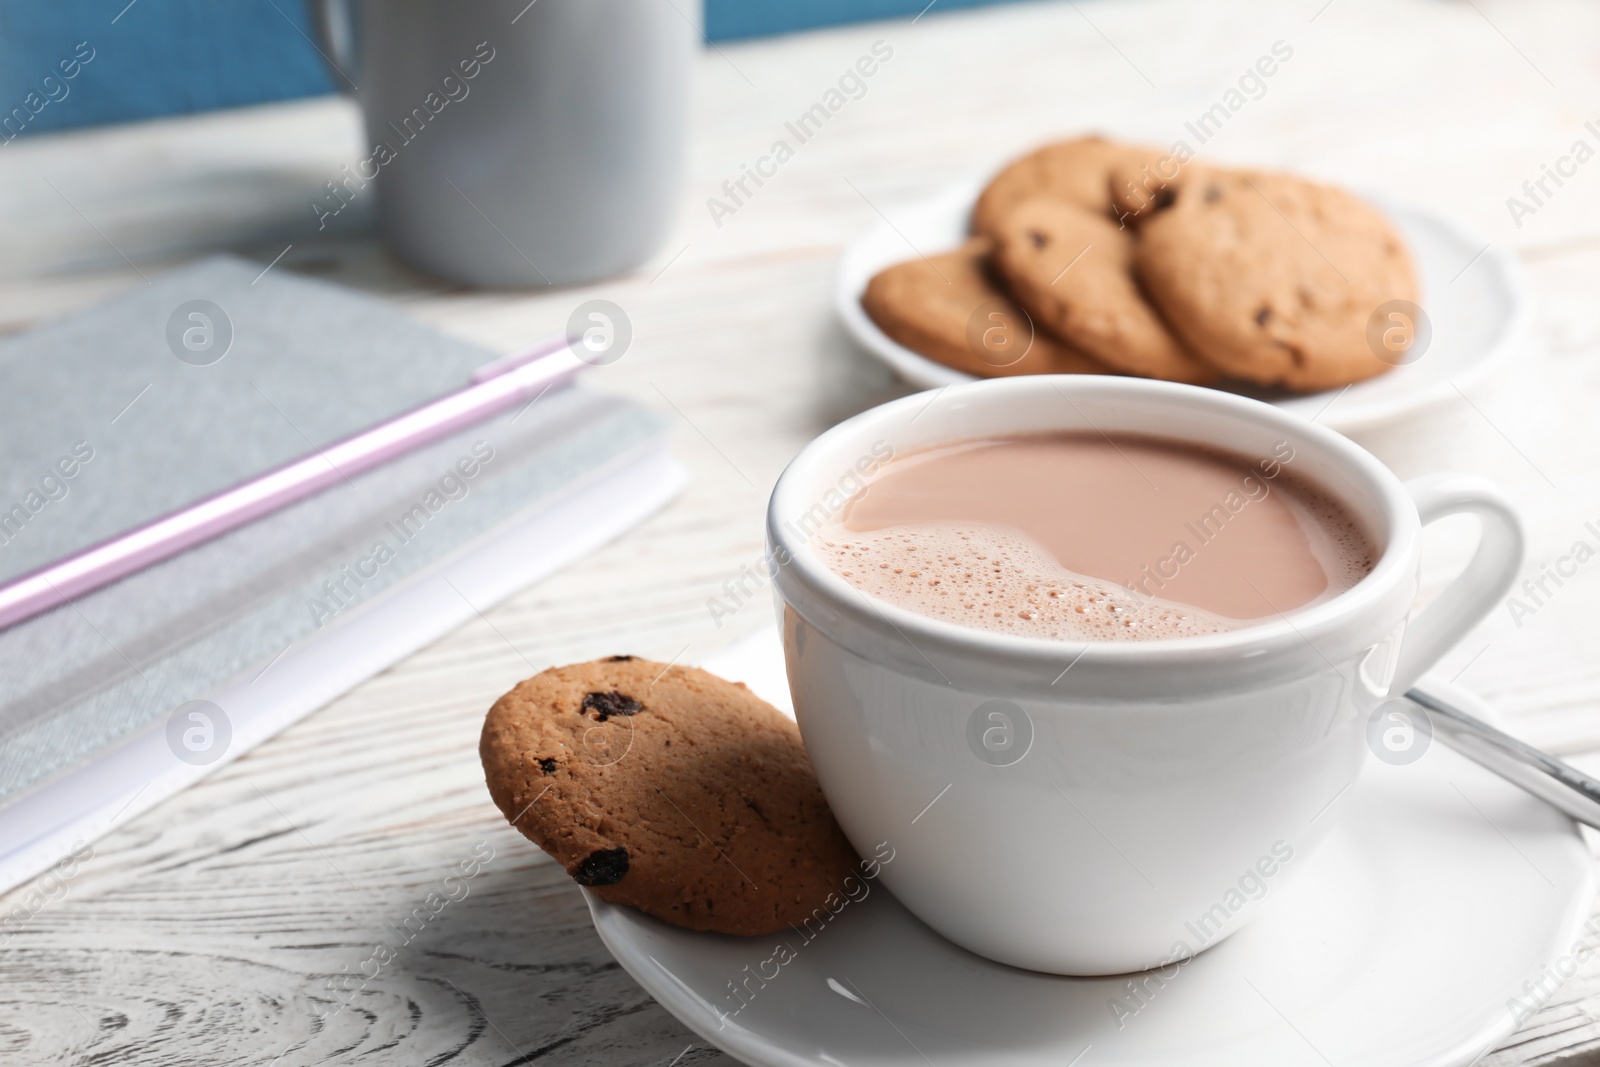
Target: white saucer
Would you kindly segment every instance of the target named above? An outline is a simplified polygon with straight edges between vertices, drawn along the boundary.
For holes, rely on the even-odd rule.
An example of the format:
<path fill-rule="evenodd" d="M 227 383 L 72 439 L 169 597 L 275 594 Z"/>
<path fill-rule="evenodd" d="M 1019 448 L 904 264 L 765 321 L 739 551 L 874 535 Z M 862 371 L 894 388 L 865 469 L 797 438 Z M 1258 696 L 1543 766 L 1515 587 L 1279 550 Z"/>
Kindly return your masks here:
<path fill-rule="evenodd" d="M 1412 247 L 1420 275 L 1422 304 L 1434 328 L 1429 348 L 1415 362 L 1339 391 L 1290 397 L 1262 397 L 1318 421 L 1342 432 L 1383 424 L 1456 394 L 1523 343 L 1530 318 L 1529 303 L 1519 263 L 1510 250 L 1485 242 L 1429 208 L 1371 197 L 1396 223 Z M 937 363 L 889 339 L 860 308 L 860 297 L 871 277 L 885 267 L 921 254 L 930 255 L 956 247 L 967 234 L 967 219 L 981 182 L 958 185 L 930 198 L 890 210 L 841 254 L 834 285 L 835 309 L 851 337 L 913 385 L 931 388 L 973 380 L 972 376 Z"/>
<path fill-rule="evenodd" d="M 1517 1027 L 1509 1004 L 1574 950 L 1595 890 L 1594 864 L 1574 825 L 1563 816 L 1436 743 L 1414 765 L 1393 767 L 1374 761 L 1344 801 L 1340 825 L 1252 925 L 1183 966 L 1140 1005 L 1122 978 L 1072 979 L 1032 973 L 988 962 L 943 940 L 901 908 L 880 884 L 807 942 L 797 935 L 745 939 L 684 931 L 586 894 L 597 931 L 620 964 L 672 1013 L 710 1044 L 759 1067 L 990 1067 L 994 1065 L 1248 1067 L 1443 1067 L 1470 1063 Z M 705 664 L 789 710 L 777 632 L 765 630 Z M 740 1011 L 728 984 L 746 979 L 745 968 L 771 976 Z M 1481 701 L 1442 684 L 1429 685 L 1478 714 L 1491 715 Z M 765 963 L 781 941 L 793 942 L 793 958 L 781 965 Z M 961 862 L 960 842 L 951 842 L 951 861 Z"/>

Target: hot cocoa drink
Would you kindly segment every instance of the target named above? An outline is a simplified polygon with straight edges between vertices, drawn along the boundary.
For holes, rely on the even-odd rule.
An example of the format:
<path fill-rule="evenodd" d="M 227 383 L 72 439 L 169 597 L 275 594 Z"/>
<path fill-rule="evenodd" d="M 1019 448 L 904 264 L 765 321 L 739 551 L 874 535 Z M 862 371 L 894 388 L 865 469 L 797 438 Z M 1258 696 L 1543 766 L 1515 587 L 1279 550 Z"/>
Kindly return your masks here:
<path fill-rule="evenodd" d="M 868 595 L 946 622 L 1032 637 L 1099 641 L 1169 639 L 1228 631 L 1291 613 L 1348 590 L 1370 572 L 1377 554 L 1368 536 L 1340 503 L 1292 470 L 1294 450 L 1284 442 L 1266 456 L 1247 457 L 1148 436 L 1072 432 L 961 441 L 904 456 L 884 465 L 817 536 L 816 547 L 837 573 Z"/>

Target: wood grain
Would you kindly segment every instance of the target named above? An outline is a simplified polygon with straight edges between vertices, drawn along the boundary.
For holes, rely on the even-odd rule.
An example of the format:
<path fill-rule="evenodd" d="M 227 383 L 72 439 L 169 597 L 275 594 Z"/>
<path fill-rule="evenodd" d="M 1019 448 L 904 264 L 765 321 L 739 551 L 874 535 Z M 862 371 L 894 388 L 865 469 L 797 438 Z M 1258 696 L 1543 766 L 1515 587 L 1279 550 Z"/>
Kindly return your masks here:
<path fill-rule="evenodd" d="M 559 328 L 577 302 L 599 295 L 623 305 L 635 324 L 634 350 L 591 380 L 664 412 L 694 483 L 676 504 L 616 543 L 425 649 L 192 789 L 100 840 L 64 887 L 33 883 L 1 898 L 0 971 L 0 1059 L 9 1064 L 689 1064 L 724 1059 L 682 1028 L 620 971 L 593 933 L 577 889 L 500 818 L 485 794 L 474 748 L 484 709 L 517 679 L 553 663 L 619 652 L 691 661 L 768 621 L 762 598 L 717 621 L 705 602 L 761 550 L 761 512 L 777 472 L 808 439 L 840 418 L 905 390 L 851 347 L 831 320 L 829 290 L 837 250 L 887 207 L 979 172 L 1054 132 L 1098 128 L 1169 144 L 1279 39 L 1295 55 L 1201 152 L 1208 158 L 1280 165 L 1439 206 L 1523 253 L 1539 304 L 1538 343 L 1471 395 L 1357 439 L 1405 477 L 1448 466 L 1501 480 L 1529 516 L 1531 575 L 1600 515 L 1600 304 L 1600 162 L 1592 163 L 1517 227 L 1505 202 L 1582 135 L 1600 88 L 1600 9 L 1571 0 L 1200 4 L 1199 0 L 1079 0 L 1008 6 L 729 46 L 705 54 L 697 73 L 695 131 L 677 225 L 655 261 L 624 279 L 557 292 L 471 292 L 415 274 L 382 251 L 362 203 L 319 234 L 308 202 L 359 149 L 353 106 L 336 98 L 20 141 L 0 147 L 0 330 L 12 331 L 143 282 L 143 276 L 216 249 L 238 250 L 277 267 L 361 287 L 455 333 L 505 350 Z M 1450 657 L 1448 669 L 1497 702 L 1519 733 L 1600 772 L 1600 575 L 1583 572 L 1522 625 L 1497 612 Z M 869 86 L 719 227 L 705 204 L 878 39 L 895 49 Z M 1600 1064 L 1600 962 L 1593 961 L 1487 1062 L 1493 1066 Z M 1431 531 L 1424 585 L 1437 590 L 1470 550 L 1470 530 Z M 444 879 L 481 848 L 494 854 L 441 908 Z"/>

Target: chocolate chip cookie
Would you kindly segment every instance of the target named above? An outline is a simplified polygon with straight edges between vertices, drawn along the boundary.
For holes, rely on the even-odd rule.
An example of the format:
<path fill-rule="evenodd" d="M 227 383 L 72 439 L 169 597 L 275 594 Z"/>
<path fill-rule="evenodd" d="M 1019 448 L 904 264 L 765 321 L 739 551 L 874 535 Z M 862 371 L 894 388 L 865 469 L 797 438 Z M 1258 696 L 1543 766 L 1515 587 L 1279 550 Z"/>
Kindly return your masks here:
<path fill-rule="evenodd" d="M 765 934 L 798 925 L 843 885 L 858 861 L 828 808 L 803 747 L 797 726 L 743 686 L 696 669 L 621 656 L 547 670 L 522 682 L 492 705 L 482 730 L 479 749 L 490 794 L 511 824 L 561 863 L 574 880 L 612 903 L 629 905 L 677 926 L 740 935 Z"/>
<path fill-rule="evenodd" d="M 1156 148 L 1111 142 L 1096 135 L 1049 144 L 1017 159 L 997 173 L 980 195 L 971 215 L 971 230 L 978 235 L 997 234 L 1005 215 L 1019 203 L 1041 195 L 1071 202 L 1088 210 L 1104 214 L 1110 212 L 1110 176 L 1114 167 L 1138 168 L 1146 164 L 1155 165 L 1163 156 Z"/>
<path fill-rule="evenodd" d="M 1381 374 L 1402 359 L 1392 353 L 1381 360 L 1368 342 L 1368 321 L 1390 300 L 1417 301 L 1418 286 L 1411 258 L 1397 231 L 1379 211 L 1349 192 L 1284 174 L 1190 169 L 1171 188 L 1171 201 L 1140 223 L 1136 262 L 1139 279 L 1165 319 L 1196 353 L 1226 373 L 1258 383 L 1305 391 L 1333 388 Z"/>
<path fill-rule="evenodd" d="M 1184 348 L 1142 293 L 1133 275 L 1134 245 L 1132 234 L 1107 217 L 1064 200 L 1038 197 L 1020 203 L 1004 216 L 995 239 L 995 264 L 1019 302 L 1044 328 L 1118 371 L 1179 382 L 1206 383 L 1217 377 L 1213 369 Z"/>
<path fill-rule="evenodd" d="M 955 369 L 981 377 L 1062 373 L 1106 373 L 1108 367 L 1035 327 L 1031 318 L 996 284 L 987 263 L 988 240 L 973 237 L 955 251 L 899 263 L 872 277 L 860 299 L 864 310 L 886 335 L 901 345 Z"/>

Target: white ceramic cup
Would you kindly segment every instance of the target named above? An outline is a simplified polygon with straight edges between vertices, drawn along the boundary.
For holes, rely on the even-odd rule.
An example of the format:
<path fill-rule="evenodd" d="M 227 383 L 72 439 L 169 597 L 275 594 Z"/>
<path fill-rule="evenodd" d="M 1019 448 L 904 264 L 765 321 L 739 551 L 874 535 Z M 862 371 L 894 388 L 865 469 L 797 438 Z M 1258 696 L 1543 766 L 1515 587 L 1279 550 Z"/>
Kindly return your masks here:
<path fill-rule="evenodd" d="M 1368 753 L 1368 724 L 1391 694 L 1401 694 L 1501 599 L 1521 562 L 1522 528 L 1496 488 L 1474 476 L 1435 475 L 1405 484 L 1349 439 L 1265 404 L 1213 390 L 1130 378 L 1035 376 L 985 381 L 903 398 L 851 418 L 811 442 L 782 474 L 769 504 L 768 537 L 795 710 L 811 760 L 837 819 L 863 856 L 886 841 L 896 856 L 880 875 L 901 903 L 950 940 L 991 959 L 1030 969 L 1074 975 L 1113 974 L 1173 963 L 1218 942 L 1250 920 L 1324 837 Z M 1341 500 L 1374 540 L 1380 554 L 1372 572 L 1349 591 L 1280 618 L 1218 635 L 1145 642 L 1067 643 L 966 628 L 866 597 L 831 570 L 810 545 L 811 535 L 886 458 L 965 438 L 1055 430 L 1143 433 L 1216 447 L 1250 458 L 1294 453 L 1288 467 Z M 1422 524 L 1462 511 L 1480 519 L 1481 541 L 1468 567 L 1432 604 L 1408 620 L 1418 588 Z"/>

